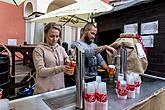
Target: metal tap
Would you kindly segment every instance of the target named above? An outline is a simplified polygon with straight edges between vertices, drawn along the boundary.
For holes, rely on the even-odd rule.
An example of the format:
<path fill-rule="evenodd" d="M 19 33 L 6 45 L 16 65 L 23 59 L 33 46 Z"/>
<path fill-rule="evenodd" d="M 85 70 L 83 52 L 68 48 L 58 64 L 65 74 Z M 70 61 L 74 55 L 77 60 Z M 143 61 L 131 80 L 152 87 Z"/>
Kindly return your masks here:
<path fill-rule="evenodd" d="M 76 49 L 76 61 L 77 61 L 76 65 L 77 63 L 76 68 L 77 68 L 76 71 L 77 69 L 76 74 L 77 72 L 76 77 L 76 110 L 83 110 L 84 108 L 83 92 L 85 90 L 83 90 L 85 82 L 84 81 L 84 72 L 85 58 L 85 54 L 84 54 L 85 52 L 81 47 L 77 46 Z"/>
<path fill-rule="evenodd" d="M 116 65 L 116 77 L 118 80 L 118 76 L 122 74 L 124 76 L 124 80 L 126 78 L 127 68 L 127 51 L 125 47 L 121 46 L 117 49 Z"/>

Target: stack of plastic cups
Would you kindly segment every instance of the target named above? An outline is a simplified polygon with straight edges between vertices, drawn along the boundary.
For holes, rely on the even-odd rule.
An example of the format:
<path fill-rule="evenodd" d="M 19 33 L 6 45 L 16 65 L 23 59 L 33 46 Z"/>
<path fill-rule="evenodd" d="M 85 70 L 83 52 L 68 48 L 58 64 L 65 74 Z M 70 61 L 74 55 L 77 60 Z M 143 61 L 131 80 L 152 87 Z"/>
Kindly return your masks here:
<path fill-rule="evenodd" d="M 127 99 L 127 84 L 125 80 L 121 80 L 119 84 L 118 91 L 117 89 L 117 94 L 119 99 Z"/>
<path fill-rule="evenodd" d="M 131 98 L 135 98 L 135 88 L 134 79 L 133 75 L 129 74 L 131 75 L 127 75 L 127 84 L 128 96 L 126 97 Z"/>
<path fill-rule="evenodd" d="M 85 95 L 84 94 L 85 100 L 85 110 L 96 110 L 95 107 L 96 100 L 95 93 L 95 86 L 93 82 L 89 82 L 88 84 L 87 82 L 87 89 Z"/>
<path fill-rule="evenodd" d="M 101 76 L 96 76 L 96 81 L 93 81 L 95 85 L 95 89 L 96 93 L 95 92 L 96 98 L 97 100 L 98 94 L 98 85 L 101 81 Z"/>
<path fill-rule="evenodd" d="M 141 82 L 141 76 L 140 78 L 139 74 L 134 74 L 134 80 L 135 88 L 135 92 L 136 94 L 140 94 L 140 90 Z"/>
<path fill-rule="evenodd" d="M 96 104 L 96 110 L 108 110 L 108 97 L 107 93 L 106 84 L 105 82 L 100 82 L 98 85 L 98 94 Z"/>
<path fill-rule="evenodd" d="M 101 81 L 101 76 L 96 76 L 96 81 L 93 81 L 93 83 L 95 86 L 95 96 L 97 100 L 98 94 L 98 86 Z M 97 105 L 98 104 L 94 105 L 97 106 Z"/>
<path fill-rule="evenodd" d="M 9 110 L 9 100 L 7 99 L 0 99 L 0 110 Z"/>
<path fill-rule="evenodd" d="M 122 80 L 124 80 L 124 74 L 120 73 L 119 73 L 118 77 L 116 78 L 118 78 L 116 82 L 116 93 L 119 93 L 117 92 L 120 84 L 121 79 Z"/>
<path fill-rule="evenodd" d="M 96 82 L 101 82 L 101 76 L 96 76 Z"/>
<path fill-rule="evenodd" d="M 98 85 L 101 81 L 101 76 L 96 76 L 96 81 L 93 81 L 93 84 L 94 82 L 96 93 L 97 91 Z"/>

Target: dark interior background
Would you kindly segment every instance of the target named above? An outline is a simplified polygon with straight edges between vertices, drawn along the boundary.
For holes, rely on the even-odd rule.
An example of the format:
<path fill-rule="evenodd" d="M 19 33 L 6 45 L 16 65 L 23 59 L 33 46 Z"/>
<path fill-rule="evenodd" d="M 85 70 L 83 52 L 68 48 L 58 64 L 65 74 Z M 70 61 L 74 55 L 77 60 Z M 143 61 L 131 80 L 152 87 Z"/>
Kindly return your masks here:
<path fill-rule="evenodd" d="M 138 23 L 138 33 L 140 36 L 141 24 L 142 23 L 156 21 L 158 20 L 158 34 L 151 34 L 154 35 L 154 47 L 150 47 L 146 48 L 148 52 L 147 55 L 148 60 L 149 64 L 146 72 L 144 73 L 148 74 L 152 74 L 158 76 L 165 77 L 165 31 L 165 1 L 161 0 L 153 0 L 150 2 L 142 4 L 138 4 L 122 10 L 114 12 L 108 13 L 110 14 L 105 14 L 100 16 L 96 16 L 95 19 L 97 23 L 98 29 L 98 35 L 96 39 L 96 43 L 99 45 L 103 45 L 106 44 L 108 45 L 112 43 L 119 35 L 119 34 L 123 32 L 124 26 L 125 24 Z M 104 58 L 105 60 L 106 58 L 106 56 L 104 52 L 102 54 Z"/>
<path fill-rule="evenodd" d="M 115 41 L 119 36 L 121 32 L 121 29 L 115 29 L 111 30 L 102 32 L 99 32 L 98 35 L 100 37 L 97 37 L 96 42 L 98 46 L 105 45 L 109 45 Z M 105 60 L 106 62 L 107 60 L 107 58 L 106 51 L 102 52 L 101 54 Z"/>

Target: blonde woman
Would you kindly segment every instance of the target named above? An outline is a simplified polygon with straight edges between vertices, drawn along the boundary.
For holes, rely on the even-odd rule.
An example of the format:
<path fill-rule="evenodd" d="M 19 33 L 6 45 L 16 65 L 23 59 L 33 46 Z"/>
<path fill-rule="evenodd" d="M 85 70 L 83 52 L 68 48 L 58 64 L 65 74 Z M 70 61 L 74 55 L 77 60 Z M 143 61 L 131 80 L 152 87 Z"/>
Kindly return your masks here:
<path fill-rule="evenodd" d="M 64 72 L 69 75 L 71 74 L 69 66 L 65 65 L 65 60 L 69 59 L 68 58 L 68 56 L 63 47 L 59 45 L 59 43 L 61 32 L 60 26 L 55 23 L 49 23 L 45 26 L 44 30 L 44 34 L 45 42 L 40 44 L 34 49 L 33 54 L 33 58 L 34 64 L 36 71 L 36 80 L 34 94 L 37 94 L 54 90 L 63 88 L 65 87 L 64 82 Z"/>

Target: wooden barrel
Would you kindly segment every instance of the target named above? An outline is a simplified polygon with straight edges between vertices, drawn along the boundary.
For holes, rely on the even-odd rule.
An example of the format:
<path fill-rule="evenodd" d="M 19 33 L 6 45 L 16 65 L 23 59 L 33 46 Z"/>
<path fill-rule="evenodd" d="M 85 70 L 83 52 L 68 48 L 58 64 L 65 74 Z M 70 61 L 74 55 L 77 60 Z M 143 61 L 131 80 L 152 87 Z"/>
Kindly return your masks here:
<path fill-rule="evenodd" d="M 10 80 L 9 76 L 10 68 L 9 63 L 9 59 L 8 55 L 6 55 L 0 54 L 0 88 L 3 89 L 3 93 L 2 98 L 8 98 L 9 96 L 9 86 Z"/>

